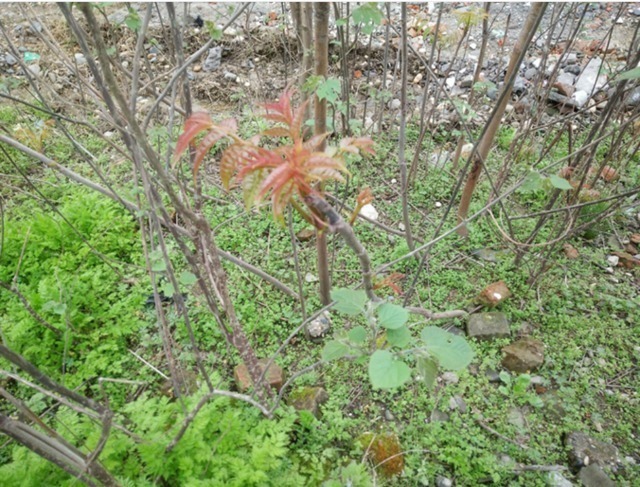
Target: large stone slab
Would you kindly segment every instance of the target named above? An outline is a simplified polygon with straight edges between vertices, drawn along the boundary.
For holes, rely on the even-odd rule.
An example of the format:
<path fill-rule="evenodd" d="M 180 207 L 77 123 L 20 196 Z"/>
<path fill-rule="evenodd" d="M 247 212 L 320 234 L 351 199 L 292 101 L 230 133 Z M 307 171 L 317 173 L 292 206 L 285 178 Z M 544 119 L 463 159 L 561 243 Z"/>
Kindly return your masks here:
<path fill-rule="evenodd" d="M 502 348 L 503 356 L 502 365 L 509 370 L 518 373 L 524 373 L 538 369 L 544 362 L 544 344 L 538 340 L 529 337 L 525 337 L 515 342 Z"/>
<path fill-rule="evenodd" d="M 291 394 L 288 402 L 297 410 L 300 411 L 304 410 L 309 412 L 318 418 L 320 414 L 320 409 L 318 408 L 330 398 L 324 388 L 320 387 L 303 387 L 298 389 Z"/>
<path fill-rule="evenodd" d="M 244 392 L 250 388 L 253 384 L 247 366 L 243 363 L 235 367 L 234 372 L 234 377 L 239 391 Z M 269 367 L 265 376 L 265 380 L 273 387 L 278 390 L 281 388 L 284 382 L 284 376 L 282 368 L 275 363 L 272 363 Z M 270 359 L 261 359 L 257 362 L 262 372 L 264 371 Z"/>
<path fill-rule="evenodd" d="M 618 450 L 614 445 L 592 438 L 581 432 L 573 432 L 566 435 L 565 440 L 565 444 L 570 447 L 569 454 L 569 458 L 572 468 L 577 469 L 589 465 L 595 464 L 602 467 L 609 467 L 616 468 L 619 462 L 619 455 Z"/>
<path fill-rule="evenodd" d="M 468 336 L 486 340 L 500 338 L 505 338 L 510 336 L 510 329 L 508 320 L 505 314 L 500 312 L 486 312 L 482 313 L 472 314 L 469 318 L 467 325 Z"/>
<path fill-rule="evenodd" d="M 615 487 L 616 484 L 606 475 L 598 465 L 593 464 L 581 469 L 578 476 L 580 480 L 585 487 Z"/>

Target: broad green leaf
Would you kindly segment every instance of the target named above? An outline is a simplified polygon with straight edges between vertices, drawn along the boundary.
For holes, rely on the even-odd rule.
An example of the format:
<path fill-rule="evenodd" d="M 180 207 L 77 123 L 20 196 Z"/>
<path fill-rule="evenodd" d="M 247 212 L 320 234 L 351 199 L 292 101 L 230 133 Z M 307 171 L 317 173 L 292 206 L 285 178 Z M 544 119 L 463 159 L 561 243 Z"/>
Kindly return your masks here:
<path fill-rule="evenodd" d="M 183 271 L 180 275 L 178 279 L 179 283 L 185 285 L 185 286 L 195 284 L 193 283 L 197 282 L 197 277 L 192 273 L 188 271 Z"/>
<path fill-rule="evenodd" d="M 126 26 L 133 31 L 137 33 L 140 28 L 142 23 L 139 15 L 137 11 L 133 8 L 129 8 L 128 13 L 124 20 Z"/>
<path fill-rule="evenodd" d="M 388 329 L 386 332 L 386 336 L 387 340 L 390 345 L 395 347 L 402 348 L 406 347 L 411 341 L 412 337 L 408 327 L 404 326 L 396 329 Z"/>
<path fill-rule="evenodd" d="M 365 342 L 367 335 L 366 329 L 362 326 L 357 326 L 349 331 L 348 335 L 348 339 L 353 343 L 357 344 L 361 344 Z"/>
<path fill-rule="evenodd" d="M 316 94 L 320 100 L 326 100 L 330 103 L 334 103 L 339 100 L 341 87 L 339 79 L 333 78 L 329 78 L 319 83 L 316 92 Z"/>
<path fill-rule="evenodd" d="M 166 271 L 167 267 L 166 263 L 163 258 L 162 260 L 158 260 L 154 261 L 151 262 L 151 270 L 155 272 L 162 272 Z"/>
<path fill-rule="evenodd" d="M 459 370 L 464 368 L 470 364 L 473 358 L 474 354 L 471 348 L 467 342 L 463 337 L 454 335 L 438 327 L 425 327 L 421 333 L 421 337 L 425 344 L 429 354 L 436 358 L 441 367 L 448 370 Z"/>
<path fill-rule="evenodd" d="M 401 306 L 389 303 L 384 303 L 377 308 L 378 319 L 380 326 L 389 330 L 397 329 L 403 326 L 407 322 L 409 314 L 407 310 Z"/>
<path fill-rule="evenodd" d="M 501 381 L 505 384 L 510 385 L 512 381 L 511 377 L 509 373 L 505 371 L 501 371 L 499 374 L 499 377 Z"/>
<path fill-rule="evenodd" d="M 321 354 L 322 359 L 326 361 L 330 361 L 338 359 L 343 357 L 347 355 L 350 350 L 348 346 L 343 343 L 336 340 L 331 340 L 325 344 Z"/>
<path fill-rule="evenodd" d="M 625 72 L 621 73 L 620 74 L 616 76 L 615 81 L 630 80 L 636 79 L 640 78 L 640 66 Z"/>
<path fill-rule="evenodd" d="M 381 24 L 384 17 L 381 11 L 375 3 L 365 3 L 353 10 L 352 16 L 354 23 L 362 25 L 362 30 L 363 34 L 367 35 L 371 34 L 376 26 Z"/>
<path fill-rule="evenodd" d="M 409 380 L 411 376 L 411 370 L 407 364 L 401 360 L 395 358 L 391 352 L 384 350 L 377 350 L 371 357 L 369 363 L 369 375 L 371 383 L 374 388 L 385 389 L 391 389 L 399 387 Z"/>
<path fill-rule="evenodd" d="M 514 394 L 519 395 L 524 394 L 527 390 L 531 382 L 531 376 L 528 374 L 520 374 L 514 381 L 513 388 Z"/>
<path fill-rule="evenodd" d="M 160 288 L 162 292 L 165 296 L 169 298 L 173 297 L 175 293 L 175 289 L 173 285 L 169 282 L 164 282 Z"/>
<path fill-rule="evenodd" d="M 431 388 L 435 382 L 437 375 L 438 369 L 437 364 L 432 358 L 424 357 L 417 357 L 417 366 L 418 372 L 422 377 L 423 380 L 428 388 Z"/>
<path fill-rule="evenodd" d="M 561 190 L 569 190 L 573 189 L 573 188 L 569 182 L 565 179 L 559 176 L 555 175 L 550 175 L 549 177 L 549 181 L 553 187 L 554 187 Z"/>
<path fill-rule="evenodd" d="M 517 191 L 521 193 L 529 193 L 533 192 L 538 191 L 544 188 L 543 179 L 540 174 L 532 170 L 526 177 L 522 184 Z"/>
<path fill-rule="evenodd" d="M 543 402 L 542 398 L 536 395 L 532 395 L 529 399 L 528 401 L 530 405 L 536 408 L 540 408 L 544 406 L 544 402 Z"/>
<path fill-rule="evenodd" d="M 364 312 L 367 301 L 367 297 L 365 291 L 347 289 L 343 288 L 341 289 L 336 289 L 331 292 L 331 297 L 336 303 L 333 309 L 350 316 L 354 316 Z"/>

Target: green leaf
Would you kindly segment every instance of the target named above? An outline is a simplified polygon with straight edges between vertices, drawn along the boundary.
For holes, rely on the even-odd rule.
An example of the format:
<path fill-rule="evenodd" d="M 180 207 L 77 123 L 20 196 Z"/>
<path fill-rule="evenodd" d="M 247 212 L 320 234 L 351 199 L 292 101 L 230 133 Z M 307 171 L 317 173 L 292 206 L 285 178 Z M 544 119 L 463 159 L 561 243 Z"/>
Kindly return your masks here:
<path fill-rule="evenodd" d="M 448 370 L 459 370 L 464 368 L 470 364 L 473 358 L 474 354 L 471 348 L 467 342 L 463 337 L 454 335 L 438 327 L 426 327 L 421 334 L 421 338 L 425 342 L 426 348 L 430 355 L 436 358 L 441 367 Z"/>
<path fill-rule="evenodd" d="M 569 190 L 573 189 L 573 188 L 569 182 L 565 179 L 559 176 L 555 175 L 550 175 L 548 179 L 552 186 L 558 189 L 563 190 Z"/>
<path fill-rule="evenodd" d="M 513 390 L 515 395 L 523 395 L 527 390 L 531 382 L 531 376 L 528 374 L 520 374 L 515 380 L 513 386 Z"/>
<path fill-rule="evenodd" d="M 350 316 L 354 316 L 364 312 L 367 301 L 366 291 L 354 290 L 343 288 L 341 289 L 336 289 L 331 292 L 331 297 L 336 303 L 333 309 Z"/>
<path fill-rule="evenodd" d="M 432 358 L 426 357 L 417 357 L 417 367 L 418 371 L 427 387 L 430 388 L 434 385 L 437 375 L 438 370 L 437 363 Z"/>
<path fill-rule="evenodd" d="M 151 266 L 151 270 L 155 272 L 163 272 L 167 270 L 167 265 L 163 258 L 162 260 L 160 260 L 152 261 Z"/>
<path fill-rule="evenodd" d="M 350 350 L 348 346 L 341 342 L 336 340 L 332 340 L 327 342 L 321 353 L 322 359 L 326 361 L 330 361 L 338 359 L 348 355 Z"/>
<path fill-rule="evenodd" d="M 401 306 L 389 303 L 384 303 L 377 308 L 379 324 L 384 328 L 391 330 L 400 328 L 407 322 L 409 314 L 407 310 Z"/>
<path fill-rule="evenodd" d="M 402 348 L 406 347 L 411 341 L 412 336 L 407 326 L 403 326 L 396 329 L 388 329 L 386 333 L 387 340 L 390 345 L 395 347 Z"/>
<path fill-rule="evenodd" d="M 399 387 L 409 380 L 411 376 L 411 370 L 407 364 L 401 360 L 395 358 L 391 352 L 384 350 L 378 350 L 370 357 L 369 368 L 369 375 L 372 386 L 379 389 L 391 389 Z"/>
<path fill-rule="evenodd" d="M 302 87 L 302 91 L 308 93 L 314 92 L 317 88 L 324 80 L 324 76 L 314 75 L 310 75 L 306 80 Z"/>
<path fill-rule="evenodd" d="M 365 3 L 353 10 L 352 16 L 354 23 L 362 25 L 362 30 L 363 34 L 367 35 L 371 34 L 376 26 L 381 24 L 383 19 L 383 14 L 378 7 L 376 3 Z"/>
<path fill-rule="evenodd" d="M 128 13 L 124 20 L 125 25 L 134 32 L 138 33 L 142 23 L 139 15 L 137 11 L 133 8 L 129 8 Z"/>
<path fill-rule="evenodd" d="M 316 92 L 316 94 L 321 101 L 325 99 L 330 103 L 334 103 L 339 100 L 341 87 L 339 79 L 333 78 L 329 78 L 319 83 Z"/>
<path fill-rule="evenodd" d="M 348 338 L 352 343 L 357 344 L 361 344 L 365 342 L 367 335 L 366 329 L 362 326 L 357 326 L 350 330 L 348 334 Z"/>
<path fill-rule="evenodd" d="M 165 296 L 169 298 L 173 297 L 175 293 L 175 289 L 172 283 L 168 282 L 164 282 L 160 288 L 162 292 Z"/>
<path fill-rule="evenodd" d="M 512 381 L 511 377 L 509 373 L 505 371 L 501 371 L 499 374 L 499 377 L 500 379 L 504 384 L 511 385 Z"/>
<path fill-rule="evenodd" d="M 178 280 L 180 283 L 186 286 L 191 285 L 197 282 L 197 277 L 192 273 L 188 271 L 184 271 L 179 275 Z"/>
<path fill-rule="evenodd" d="M 615 81 L 631 80 L 640 78 L 640 66 L 625 72 L 621 73 L 620 74 L 616 76 Z"/>
<path fill-rule="evenodd" d="M 207 20 L 205 22 L 205 27 L 207 30 L 212 39 L 217 41 L 221 39 L 222 39 L 223 33 L 223 32 L 213 21 Z"/>
<path fill-rule="evenodd" d="M 533 192 L 538 191 L 544 188 L 543 179 L 540 174 L 532 170 L 526 177 L 523 183 L 517 191 L 521 193 L 529 193 Z"/>

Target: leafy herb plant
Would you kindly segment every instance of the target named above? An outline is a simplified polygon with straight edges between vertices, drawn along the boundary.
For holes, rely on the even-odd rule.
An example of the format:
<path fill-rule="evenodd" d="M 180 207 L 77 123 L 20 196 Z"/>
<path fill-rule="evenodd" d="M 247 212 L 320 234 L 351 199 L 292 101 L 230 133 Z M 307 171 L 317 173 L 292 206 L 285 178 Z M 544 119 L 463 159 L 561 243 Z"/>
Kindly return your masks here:
<path fill-rule="evenodd" d="M 404 307 L 389 302 L 369 300 L 364 291 L 337 289 L 332 292 L 332 298 L 336 303 L 334 307 L 337 311 L 351 317 L 362 316 L 368 326 L 357 325 L 351 328 L 346 334 L 328 342 L 323 349 L 322 358 L 327 361 L 343 358 L 361 359 L 368 357 L 368 366 L 369 378 L 373 387 L 380 389 L 392 389 L 400 387 L 412 378 L 411 358 L 415 363 L 416 371 L 429 388 L 435 381 L 439 367 L 448 370 L 459 370 L 467 367 L 473 358 L 473 351 L 464 338 L 450 333 L 440 328 L 431 326 L 422 329 L 419 340 L 415 338 L 407 325 L 409 313 Z"/>

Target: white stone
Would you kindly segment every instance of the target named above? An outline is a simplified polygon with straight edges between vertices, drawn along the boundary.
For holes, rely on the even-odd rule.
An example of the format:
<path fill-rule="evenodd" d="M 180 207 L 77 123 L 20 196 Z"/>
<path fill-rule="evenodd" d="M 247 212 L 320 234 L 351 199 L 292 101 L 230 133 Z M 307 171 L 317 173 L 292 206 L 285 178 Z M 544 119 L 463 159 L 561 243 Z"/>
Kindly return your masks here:
<path fill-rule="evenodd" d="M 373 205 L 369 203 L 365 205 L 360 209 L 359 214 L 362 216 L 371 220 L 377 221 L 379 216 L 378 212 Z"/>
<path fill-rule="evenodd" d="M 305 281 L 308 283 L 318 282 L 319 281 L 318 277 L 310 273 L 307 273 L 305 276 Z"/>
<path fill-rule="evenodd" d="M 421 73 L 419 73 L 414 77 L 413 82 L 415 84 L 419 84 L 421 82 L 423 78 L 423 74 Z"/>
<path fill-rule="evenodd" d="M 446 86 L 449 88 L 453 88 L 453 87 L 455 84 L 456 79 L 453 76 L 448 78 L 445 81 Z"/>
<path fill-rule="evenodd" d="M 398 181 L 394 178 L 392 179 L 391 180 L 391 184 L 396 184 L 397 182 Z"/>
<path fill-rule="evenodd" d="M 473 42 L 471 42 L 469 43 L 469 47 L 472 51 L 473 50 L 477 49 L 477 43 Z"/>
<path fill-rule="evenodd" d="M 585 105 L 589 98 L 588 92 L 581 90 L 580 91 L 573 92 L 575 93 L 571 96 L 572 101 L 573 100 L 581 107 Z"/>
<path fill-rule="evenodd" d="M 436 202 L 435 205 L 436 208 L 440 208 L 442 207 L 442 203 L 440 202 Z"/>
<path fill-rule="evenodd" d="M 80 65 L 86 64 L 87 61 L 86 60 L 85 56 L 81 53 L 75 53 L 74 57 L 77 64 Z"/>
<path fill-rule="evenodd" d="M 618 265 L 619 261 L 619 257 L 615 255 L 611 255 L 607 257 L 607 261 L 610 265 L 614 267 Z"/>

